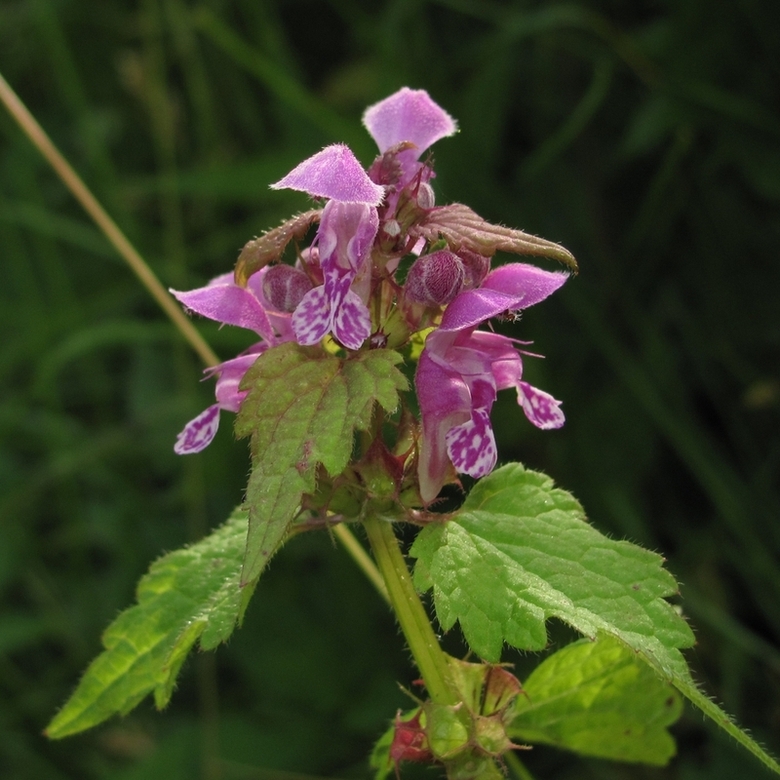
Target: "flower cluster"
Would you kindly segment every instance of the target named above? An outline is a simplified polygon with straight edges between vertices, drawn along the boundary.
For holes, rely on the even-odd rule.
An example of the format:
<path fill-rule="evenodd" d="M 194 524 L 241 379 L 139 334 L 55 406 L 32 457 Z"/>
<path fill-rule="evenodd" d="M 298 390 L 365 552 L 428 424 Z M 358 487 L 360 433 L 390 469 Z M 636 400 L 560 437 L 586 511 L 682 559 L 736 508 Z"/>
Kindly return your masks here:
<path fill-rule="evenodd" d="M 254 331 L 262 340 L 238 356 L 206 371 L 216 378 L 216 402 L 185 426 L 174 448 L 178 454 L 196 453 L 208 445 L 216 433 L 221 410 L 237 412 L 246 394 L 240 380 L 262 353 L 287 340 L 309 347 L 329 338 L 346 351 L 404 345 L 416 332 L 429 331 L 420 357 L 415 382 L 422 417 L 417 449 L 419 495 L 426 506 L 436 498 L 442 486 L 461 472 L 478 478 L 490 472 L 496 464 L 496 447 L 489 415 L 498 390 L 514 387 L 525 416 L 541 429 L 559 428 L 565 421 L 558 400 L 523 381 L 520 342 L 478 327 L 492 318 L 520 311 L 546 298 L 567 280 L 567 272 L 550 272 L 516 262 L 490 270 L 491 257 L 497 250 L 551 256 L 573 265 L 573 259 L 562 247 L 518 231 L 487 223 L 462 204 L 436 207 L 430 182 L 435 175 L 429 158 L 421 158 L 433 143 L 456 132 L 456 122 L 423 91 L 405 88 L 366 110 L 362 121 L 380 149 L 378 157 L 366 171 L 346 145 L 332 144 L 300 164 L 271 187 L 299 190 L 325 202 L 324 207 L 301 214 L 246 245 L 234 273 L 217 277 L 204 287 L 188 292 L 171 291 L 186 309 L 214 320 Z M 311 245 L 299 252 L 294 265 L 281 264 L 281 256 L 289 241 L 302 239 L 314 223 L 319 223 Z M 403 282 L 398 268 L 408 268 Z"/>

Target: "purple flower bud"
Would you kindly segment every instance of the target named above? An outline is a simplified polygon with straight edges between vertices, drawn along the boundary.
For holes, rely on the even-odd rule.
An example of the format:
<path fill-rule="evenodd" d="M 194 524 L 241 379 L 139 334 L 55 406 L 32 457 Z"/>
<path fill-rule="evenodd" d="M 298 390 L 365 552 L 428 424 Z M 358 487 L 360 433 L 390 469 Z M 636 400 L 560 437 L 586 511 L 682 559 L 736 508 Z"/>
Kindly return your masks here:
<path fill-rule="evenodd" d="M 281 264 L 269 267 L 263 280 L 263 294 L 273 310 L 289 313 L 294 311 L 304 296 L 313 286 L 311 281 L 304 272 L 288 265 Z"/>
<path fill-rule="evenodd" d="M 456 255 L 447 250 L 442 250 L 420 257 L 415 261 L 408 273 L 405 284 L 405 293 L 407 300 L 432 306 L 444 306 L 455 298 L 463 286 L 465 274 L 463 263 Z"/>
<path fill-rule="evenodd" d="M 464 289 L 473 289 L 480 286 L 490 270 L 490 258 L 466 249 L 460 249 L 457 254 L 463 264 L 465 274 L 464 279 Z"/>

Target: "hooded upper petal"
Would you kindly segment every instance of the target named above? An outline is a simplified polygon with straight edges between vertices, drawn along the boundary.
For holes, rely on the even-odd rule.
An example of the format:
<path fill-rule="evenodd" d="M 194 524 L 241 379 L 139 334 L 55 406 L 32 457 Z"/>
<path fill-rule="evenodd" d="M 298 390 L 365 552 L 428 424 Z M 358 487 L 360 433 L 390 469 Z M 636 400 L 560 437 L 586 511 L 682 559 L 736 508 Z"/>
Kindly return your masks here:
<path fill-rule="evenodd" d="M 384 188 L 372 182 L 365 171 L 349 148 L 343 144 L 335 144 L 325 148 L 311 157 L 306 159 L 279 181 L 269 186 L 274 189 L 287 188 L 305 192 L 314 197 L 320 197 L 348 203 L 359 203 L 375 206 L 380 204 L 384 196 Z"/>
<path fill-rule="evenodd" d="M 186 308 L 196 313 L 221 323 L 233 325 L 254 331 L 271 343 L 277 342 L 273 328 L 265 310 L 255 294 L 249 289 L 236 285 L 231 274 L 224 274 L 213 279 L 204 287 L 185 292 L 170 290 L 171 294 Z"/>
<path fill-rule="evenodd" d="M 404 87 L 393 95 L 371 106 L 364 112 L 363 123 L 376 142 L 381 153 L 402 142 L 412 142 L 416 147 L 415 160 L 431 145 L 442 138 L 453 135 L 457 130 L 457 124 L 453 118 L 433 101 L 425 90 L 414 90 Z"/>
<path fill-rule="evenodd" d="M 442 318 L 440 330 L 447 332 L 473 328 L 483 322 L 508 310 L 517 310 L 527 308 L 543 300 L 562 286 L 570 276 L 565 272 L 549 272 L 530 265 L 519 263 L 511 263 L 498 268 L 487 274 L 480 288 L 462 291 L 449 305 Z"/>

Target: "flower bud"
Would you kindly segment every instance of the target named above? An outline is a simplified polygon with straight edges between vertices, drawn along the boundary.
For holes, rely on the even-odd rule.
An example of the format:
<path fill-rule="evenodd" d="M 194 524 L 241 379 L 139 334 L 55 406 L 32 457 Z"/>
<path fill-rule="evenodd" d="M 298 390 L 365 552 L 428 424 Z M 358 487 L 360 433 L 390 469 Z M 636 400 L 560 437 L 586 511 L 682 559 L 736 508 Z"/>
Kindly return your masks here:
<path fill-rule="evenodd" d="M 469 289 L 473 289 L 479 287 L 482 283 L 490 269 L 490 258 L 466 249 L 459 249 L 458 256 L 463 263 L 464 271 L 464 288 Z"/>
<path fill-rule="evenodd" d="M 304 296 L 313 286 L 311 281 L 304 272 L 289 265 L 282 264 L 270 267 L 266 272 L 263 282 L 263 293 L 271 308 L 280 312 L 292 313 L 301 301 Z"/>
<path fill-rule="evenodd" d="M 431 306 L 443 306 L 453 300 L 463 286 L 465 274 L 463 263 L 456 255 L 447 250 L 440 250 L 418 258 L 411 267 L 407 275 L 405 285 L 405 293 L 407 300 Z"/>
<path fill-rule="evenodd" d="M 435 203 L 435 196 L 434 191 L 430 184 L 423 180 L 419 185 L 417 192 L 417 202 L 420 208 L 428 210 L 434 207 Z"/>

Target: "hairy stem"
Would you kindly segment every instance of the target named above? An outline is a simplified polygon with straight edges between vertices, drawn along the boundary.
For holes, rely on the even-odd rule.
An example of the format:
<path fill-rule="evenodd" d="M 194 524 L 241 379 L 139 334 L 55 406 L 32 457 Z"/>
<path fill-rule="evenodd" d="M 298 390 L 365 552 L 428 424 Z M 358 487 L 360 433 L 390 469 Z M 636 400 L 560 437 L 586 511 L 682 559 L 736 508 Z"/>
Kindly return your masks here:
<path fill-rule="evenodd" d="M 375 517 L 370 517 L 363 520 L 372 550 L 388 591 L 390 603 L 395 613 L 432 701 L 438 704 L 453 705 L 458 703 L 459 697 L 451 681 L 446 656 L 440 647 L 426 612 L 412 583 L 411 576 L 401 551 L 391 522 Z"/>

